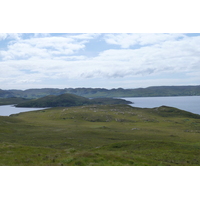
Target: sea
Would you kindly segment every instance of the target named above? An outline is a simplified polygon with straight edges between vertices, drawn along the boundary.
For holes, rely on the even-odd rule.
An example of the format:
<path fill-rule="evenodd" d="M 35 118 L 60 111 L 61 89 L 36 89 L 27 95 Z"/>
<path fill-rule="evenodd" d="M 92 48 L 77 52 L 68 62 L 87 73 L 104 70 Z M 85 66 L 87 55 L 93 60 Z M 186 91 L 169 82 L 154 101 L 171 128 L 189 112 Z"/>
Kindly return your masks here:
<path fill-rule="evenodd" d="M 172 96 L 168 97 L 132 97 L 122 98 L 124 99 L 132 102 L 134 103 L 130 104 L 131 106 L 136 107 L 147 108 L 151 108 L 163 106 L 168 106 L 177 108 L 183 110 L 191 112 L 195 114 L 199 114 L 200 116 L 200 96 L 175 96 L 171 97 Z"/>
<path fill-rule="evenodd" d="M 17 114 L 22 112 L 26 112 L 40 110 L 47 109 L 45 108 L 28 108 L 16 107 L 13 105 L 2 105 L 4 106 L 0 106 L 0 116 L 9 116 L 13 114 Z"/>
<path fill-rule="evenodd" d="M 132 102 L 130 105 L 134 107 L 149 108 L 159 107 L 164 105 L 165 106 L 175 107 L 176 108 L 194 113 L 200 115 L 200 96 L 178 96 L 174 97 L 175 96 L 171 97 L 134 97 L 121 98 Z M 47 108 L 22 108 L 16 107 L 13 105 L 2 105 L 4 106 L 0 106 L 0 116 L 9 116 L 12 114 L 17 114 L 22 112 L 26 112 L 45 109 Z"/>

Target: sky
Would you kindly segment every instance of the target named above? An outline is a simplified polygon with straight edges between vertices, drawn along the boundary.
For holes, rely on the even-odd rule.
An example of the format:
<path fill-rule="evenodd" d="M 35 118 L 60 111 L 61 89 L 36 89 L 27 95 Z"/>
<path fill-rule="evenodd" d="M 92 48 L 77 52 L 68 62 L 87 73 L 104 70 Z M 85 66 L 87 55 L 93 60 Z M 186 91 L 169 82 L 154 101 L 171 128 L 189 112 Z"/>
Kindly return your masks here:
<path fill-rule="evenodd" d="M 0 89 L 7 89 L 49 88 L 72 88 L 81 87 L 104 88 L 133 88 L 166 85 L 200 85 L 200 34 L 184 33 L 40 33 L 0 33 Z"/>
<path fill-rule="evenodd" d="M 81 87 L 104 88 L 133 88 L 166 85 L 200 85 L 200 55 L 200 34 L 172 33 L 59 33 L 19 33 L 0 33 L 0 89 L 7 89 L 49 88 L 72 88 Z"/>
<path fill-rule="evenodd" d="M 173 85 L 200 85 L 200 50 L 199 7 L 195 0 L 186 1 L 172 0 L 164 1 L 154 0 L 150 1 L 146 0 L 136 1 L 133 2 L 128 0 L 119 1 L 105 0 L 97 1 L 87 0 L 83 1 L 77 0 L 71 1 L 67 3 L 62 0 L 53 1 L 37 0 L 30 2 L 7 0 L 1 5 L 0 20 L 0 89 L 18 89 L 41 88 L 74 88 L 81 87 L 104 88 L 134 88 L 154 86 Z"/>

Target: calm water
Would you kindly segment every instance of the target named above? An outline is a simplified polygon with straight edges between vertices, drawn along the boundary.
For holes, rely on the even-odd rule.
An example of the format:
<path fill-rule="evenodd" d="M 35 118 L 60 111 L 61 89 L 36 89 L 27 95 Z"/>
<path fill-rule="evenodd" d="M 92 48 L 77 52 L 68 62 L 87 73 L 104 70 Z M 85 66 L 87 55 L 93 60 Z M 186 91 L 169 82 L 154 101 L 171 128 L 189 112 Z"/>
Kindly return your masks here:
<path fill-rule="evenodd" d="M 4 106 L 0 106 L 0 116 L 8 116 L 12 114 L 16 114 L 21 112 L 25 112 L 38 110 L 47 109 L 45 108 L 21 108 L 15 107 L 12 105 L 2 105 Z"/>
<path fill-rule="evenodd" d="M 150 108 L 162 106 L 162 105 L 174 107 L 191 112 L 196 114 L 200 114 L 200 96 L 186 96 L 182 97 L 139 97 L 131 98 L 133 97 L 127 98 L 122 98 L 135 103 L 133 104 L 130 105 L 134 107 Z M 16 114 L 21 112 L 25 112 L 38 110 L 47 109 L 45 108 L 17 108 L 12 105 L 7 105 L 3 106 L 0 106 L 0 115 L 3 116 L 8 116 L 12 114 Z"/>
<path fill-rule="evenodd" d="M 180 96 L 178 97 L 147 97 L 123 98 L 129 101 L 134 102 L 134 104 L 131 104 L 131 106 L 136 107 L 149 108 L 158 107 L 163 105 L 168 106 L 175 107 L 179 109 L 185 110 L 196 114 L 200 114 L 200 96 Z"/>

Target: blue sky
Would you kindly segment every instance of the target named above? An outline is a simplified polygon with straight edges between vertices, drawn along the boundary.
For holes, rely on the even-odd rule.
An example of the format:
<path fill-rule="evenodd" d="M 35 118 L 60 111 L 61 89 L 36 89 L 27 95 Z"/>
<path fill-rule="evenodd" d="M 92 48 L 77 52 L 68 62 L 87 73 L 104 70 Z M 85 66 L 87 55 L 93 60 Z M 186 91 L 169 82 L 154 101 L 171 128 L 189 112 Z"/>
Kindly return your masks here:
<path fill-rule="evenodd" d="M 49 88 L 87 87 L 100 88 L 133 88 L 164 85 L 200 85 L 200 34 L 172 33 L 97 33 L 63 33 L 59 34 L 55 33 L 23 33 L 13 33 L 9 34 L 5 33 L 0 33 L 0 89 L 7 89 Z"/>

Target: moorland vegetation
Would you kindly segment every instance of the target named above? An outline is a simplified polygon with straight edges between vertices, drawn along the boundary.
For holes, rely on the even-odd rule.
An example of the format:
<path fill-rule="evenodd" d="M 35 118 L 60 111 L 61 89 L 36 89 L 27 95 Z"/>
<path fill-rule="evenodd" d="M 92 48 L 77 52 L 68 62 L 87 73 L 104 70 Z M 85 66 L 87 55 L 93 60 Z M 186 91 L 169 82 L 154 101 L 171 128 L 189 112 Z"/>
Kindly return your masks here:
<path fill-rule="evenodd" d="M 5 166 L 129 166 L 200 166 L 200 115 L 195 114 L 174 108 L 164 106 L 156 108 L 138 108 L 127 105 L 83 105 L 85 106 L 63 107 L 55 107 L 44 110 L 15 114 L 8 117 L 0 116 L 0 165 Z"/>

